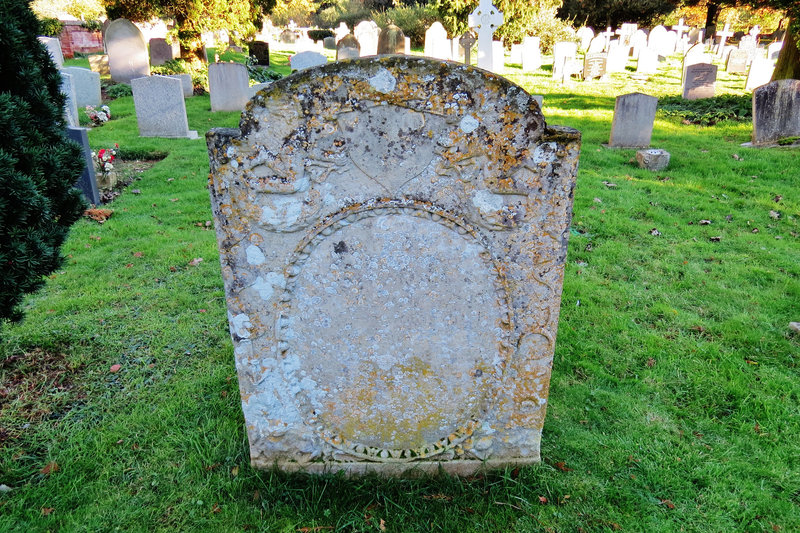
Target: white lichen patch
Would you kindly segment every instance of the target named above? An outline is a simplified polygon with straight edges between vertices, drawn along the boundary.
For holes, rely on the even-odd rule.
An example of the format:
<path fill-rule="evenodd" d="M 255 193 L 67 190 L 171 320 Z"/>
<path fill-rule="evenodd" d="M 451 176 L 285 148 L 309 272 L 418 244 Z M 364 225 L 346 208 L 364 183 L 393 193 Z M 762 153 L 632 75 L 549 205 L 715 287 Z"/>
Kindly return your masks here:
<path fill-rule="evenodd" d="M 377 73 L 369 79 L 370 86 L 377 91 L 385 94 L 393 92 L 397 85 L 397 80 L 386 68 L 379 68 Z"/>
<path fill-rule="evenodd" d="M 477 129 L 480 125 L 480 121 L 471 115 L 465 115 L 460 122 L 460 128 L 463 132 L 467 133 L 471 133 Z"/>
<path fill-rule="evenodd" d="M 246 259 L 248 264 L 256 266 L 262 264 L 267 260 L 263 253 L 258 246 L 253 245 L 249 245 L 246 249 Z"/>
<path fill-rule="evenodd" d="M 265 277 L 258 276 L 252 287 L 255 291 L 257 291 L 261 300 L 266 301 L 270 300 L 276 293 L 276 291 L 283 290 L 286 284 L 285 278 L 282 274 L 273 272 L 268 272 Z"/>

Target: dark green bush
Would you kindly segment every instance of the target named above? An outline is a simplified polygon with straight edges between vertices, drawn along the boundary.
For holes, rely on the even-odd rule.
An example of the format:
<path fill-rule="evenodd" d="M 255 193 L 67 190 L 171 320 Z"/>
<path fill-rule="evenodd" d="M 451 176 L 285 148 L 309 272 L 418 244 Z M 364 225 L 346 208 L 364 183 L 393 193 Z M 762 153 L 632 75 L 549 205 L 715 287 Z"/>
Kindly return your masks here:
<path fill-rule="evenodd" d="M 264 83 L 274 81 L 282 78 L 284 76 L 278 72 L 266 67 L 256 65 L 250 56 L 246 60 L 246 65 L 248 70 L 249 78 L 258 83 Z"/>
<path fill-rule="evenodd" d="M 411 5 L 397 7 L 381 12 L 373 12 L 375 22 L 383 28 L 393 23 L 401 29 L 407 38 L 409 37 L 413 46 L 423 46 L 426 31 L 433 23 L 439 19 L 439 14 L 436 8 L 431 5 Z"/>
<path fill-rule="evenodd" d="M 38 34 L 51 37 L 59 37 L 63 29 L 64 24 L 56 18 L 44 18 L 37 21 Z"/>
<path fill-rule="evenodd" d="M 43 283 L 44 277 L 58 268 L 63 260 L 60 250 L 70 227 L 82 215 L 84 203 L 78 190 L 74 187 L 84 167 L 81 147 L 66 139 L 63 113 L 64 97 L 60 92 L 61 78 L 46 49 L 37 39 L 38 28 L 37 21 L 26 0 L 0 0 L 0 48 L 4 51 L 0 56 L 0 129 L 0 320 L 18 320 L 23 316 L 19 307 L 24 295 L 38 289 Z"/>
<path fill-rule="evenodd" d="M 106 89 L 106 94 L 109 99 L 114 99 L 127 96 L 132 96 L 132 90 L 129 84 L 122 83 L 118 83 L 110 86 Z"/>
<path fill-rule="evenodd" d="M 659 99 L 658 109 L 664 116 L 672 116 L 681 118 L 684 123 L 688 123 L 707 126 L 713 125 L 724 120 L 743 122 L 752 120 L 752 100 L 750 96 L 722 95 L 716 97 L 693 100 L 687 100 L 679 96 L 667 96 Z"/>
<path fill-rule="evenodd" d="M 327 37 L 331 37 L 335 35 L 333 31 L 329 29 L 318 29 L 314 30 L 308 30 L 307 32 L 308 36 L 311 40 L 316 41 L 322 40 Z"/>

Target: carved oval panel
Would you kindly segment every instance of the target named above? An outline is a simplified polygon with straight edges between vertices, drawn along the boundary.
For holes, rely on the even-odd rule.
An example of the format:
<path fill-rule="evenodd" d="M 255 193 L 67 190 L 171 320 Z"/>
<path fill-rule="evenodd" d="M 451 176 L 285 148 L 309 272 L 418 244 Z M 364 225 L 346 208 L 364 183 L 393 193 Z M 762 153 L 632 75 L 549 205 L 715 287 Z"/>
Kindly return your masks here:
<path fill-rule="evenodd" d="M 290 360 L 298 361 L 304 384 L 301 392 L 307 419 L 327 442 L 349 454 L 374 460 L 408 461 L 441 453 L 467 438 L 480 421 L 502 379 L 503 370 L 511 349 L 507 342 L 511 326 L 504 280 L 476 230 L 427 204 L 401 204 L 397 202 L 378 203 L 338 214 L 306 238 L 288 269 L 289 281 L 278 332 Z"/>

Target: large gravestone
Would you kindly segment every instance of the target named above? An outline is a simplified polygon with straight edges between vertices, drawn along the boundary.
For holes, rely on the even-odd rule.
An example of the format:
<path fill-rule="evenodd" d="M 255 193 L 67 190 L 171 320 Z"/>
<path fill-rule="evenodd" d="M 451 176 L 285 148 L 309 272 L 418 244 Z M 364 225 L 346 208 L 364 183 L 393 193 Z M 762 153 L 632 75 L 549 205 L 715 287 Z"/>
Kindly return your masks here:
<path fill-rule="evenodd" d="M 245 65 L 238 63 L 210 63 L 208 70 L 211 111 L 241 111 L 249 98 L 249 76 Z"/>
<path fill-rule="evenodd" d="M 269 53 L 269 43 L 262 41 L 253 41 L 248 44 L 248 54 L 255 64 L 261 66 L 270 66 Z"/>
<path fill-rule="evenodd" d="M 207 134 L 211 163 L 210 189 L 252 465 L 318 472 L 338 470 L 399 474 L 409 469 L 467 474 L 479 468 L 538 462 L 556 331 L 580 136 L 576 130 L 546 125 L 538 106 L 523 89 L 502 78 L 464 65 L 406 56 L 384 56 L 322 66 L 279 80 L 251 100 L 237 129 L 214 129 Z"/>
<path fill-rule="evenodd" d="M 359 43 L 361 56 L 369 56 L 377 54 L 379 35 L 381 31 L 380 29 L 374 21 L 363 21 L 354 27 L 353 35 Z"/>
<path fill-rule="evenodd" d="M 109 24 L 105 34 L 105 40 L 109 61 L 109 67 L 112 79 L 119 83 L 130 83 L 132 79 L 149 75 L 149 57 L 146 44 L 140 30 L 132 23 L 125 19 L 116 19 Z"/>
<path fill-rule="evenodd" d="M 75 89 L 75 100 L 78 108 L 84 108 L 88 106 L 96 107 L 102 104 L 100 74 L 84 68 L 78 67 L 64 67 L 61 71 L 70 75 Z"/>
<path fill-rule="evenodd" d="M 753 113 L 753 123 L 752 144 L 757 145 L 771 144 L 785 138 L 800 137 L 800 80 L 786 79 L 776 81 L 760 86 L 754 91 L 752 99 Z"/>
<path fill-rule="evenodd" d="M 140 137 L 192 138 L 197 138 L 197 131 L 189 131 L 184 99 L 184 95 L 181 80 L 165 76 L 155 75 L 131 80 L 131 85 Z"/>
<path fill-rule="evenodd" d="M 180 57 L 180 50 L 177 42 L 170 43 L 164 38 L 151 38 L 149 42 L 150 66 L 157 66 L 162 65 L 167 62 Z"/>
<path fill-rule="evenodd" d="M 352 35 L 347 35 L 338 41 L 337 46 L 337 52 L 336 57 L 337 61 L 342 60 L 359 58 L 361 54 L 359 41 Z"/>
<path fill-rule="evenodd" d="M 686 69 L 682 93 L 683 98 L 690 100 L 713 97 L 715 92 L 715 85 L 718 66 L 711 64 L 699 63 L 688 66 Z"/>
<path fill-rule="evenodd" d="M 746 51 L 738 49 L 732 49 L 728 55 L 726 65 L 726 72 L 733 74 L 746 74 L 747 70 L 747 65 L 748 55 Z"/>
<path fill-rule="evenodd" d="M 632 93 L 616 97 L 614 114 L 608 147 L 640 148 L 649 147 L 651 139 L 653 127 L 658 101 L 656 97 L 640 93 Z"/>
<path fill-rule="evenodd" d="M 319 52 L 311 51 L 305 51 L 296 54 L 290 57 L 290 65 L 292 72 L 302 70 L 313 67 L 323 65 L 327 63 L 327 57 Z"/>
<path fill-rule="evenodd" d="M 67 137 L 81 146 L 85 163 L 84 169 L 78 181 L 75 185 L 83 194 L 87 202 L 96 205 L 100 205 L 100 200 L 92 154 L 88 139 L 87 128 L 73 127 L 67 126 Z"/>
<path fill-rule="evenodd" d="M 405 35 L 401 29 L 393 24 L 389 24 L 384 30 L 382 30 L 379 36 L 377 54 L 403 54 L 405 51 Z"/>
<path fill-rule="evenodd" d="M 767 59 L 761 58 L 757 58 L 752 61 L 749 69 L 745 85 L 745 90 L 753 90 L 758 87 L 770 82 L 774 69 L 774 63 Z"/>
<path fill-rule="evenodd" d="M 667 35 L 668 32 L 664 26 L 658 25 L 651 30 L 648 39 L 648 46 L 656 51 L 660 55 L 667 56 L 673 52 L 668 50 L 669 46 L 669 39 Z"/>
<path fill-rule="evenodd" d="M 61 44 L 58 38 L 43 36 L 39 36 L 38 39 L 46 48 L 57 68 L 61 68 L 63 66 L 64 60 Z"/>
<path fill-rule="evenodd" d="M 452 59 L 452 48 L 447 37 L 447 32 L 441 23 L 436 21 L 425 31 L 424 56 L 439 59 L 448 60 Z"/>

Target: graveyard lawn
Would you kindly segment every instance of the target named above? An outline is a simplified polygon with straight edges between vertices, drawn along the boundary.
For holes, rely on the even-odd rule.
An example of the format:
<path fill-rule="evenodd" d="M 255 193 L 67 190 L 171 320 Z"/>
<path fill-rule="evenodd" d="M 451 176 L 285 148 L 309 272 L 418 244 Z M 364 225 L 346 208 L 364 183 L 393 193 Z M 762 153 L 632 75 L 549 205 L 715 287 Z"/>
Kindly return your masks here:
<path fill-rule="evenodd" d="M 671 57 L 649 81 L 626 82 L 622 73 L 601 81 L 556 83 L 545 69 L 529 74 L 506 65 L 506 74 L 534 94 L 543 94 L 546 121 L 582 130 L 583 142 L 556 351 L 540 465 L 459 478 L 390 479 L 292 475 L 250 468 L 208 194 L 208 158 L 203 140 L 139 138 L 131 96 L 111 101 L 112 120 L 89 134 L 94 148 L 118 144 L 132 159 L 168 153 L 106 207 L 114 212 L 103 224 L 87 218 L 75 226 L 63 251 L 67 260 L 42 291 L 26 299 L 24 323 L 3 326 L 0 347 L 0 525 L 2 531 L 440 531 L 791 531 L 800 529 L 800 337 L 788 324 L 800 320 L 800 177 L 800 150 L 748 149 L 739 145 L 750 140 L 751 124 L 726 120 L 708 127 L 682 123 L 680 118 L 657 113 L 651 145 L 673 154 L 669 168 L 655 173 L 637 167 L 632 149 L 607 149 L 616 95 L 637 91 L 657 96 L 680 94 L 680 60 Z M 211 113 L 208 95 L 186 99 L 189 126 L 202 136 L 209 128 L 237 126 L 237 112 Z M 742 94 L 743 78 L 720 70 L 716 94 Z"/>

